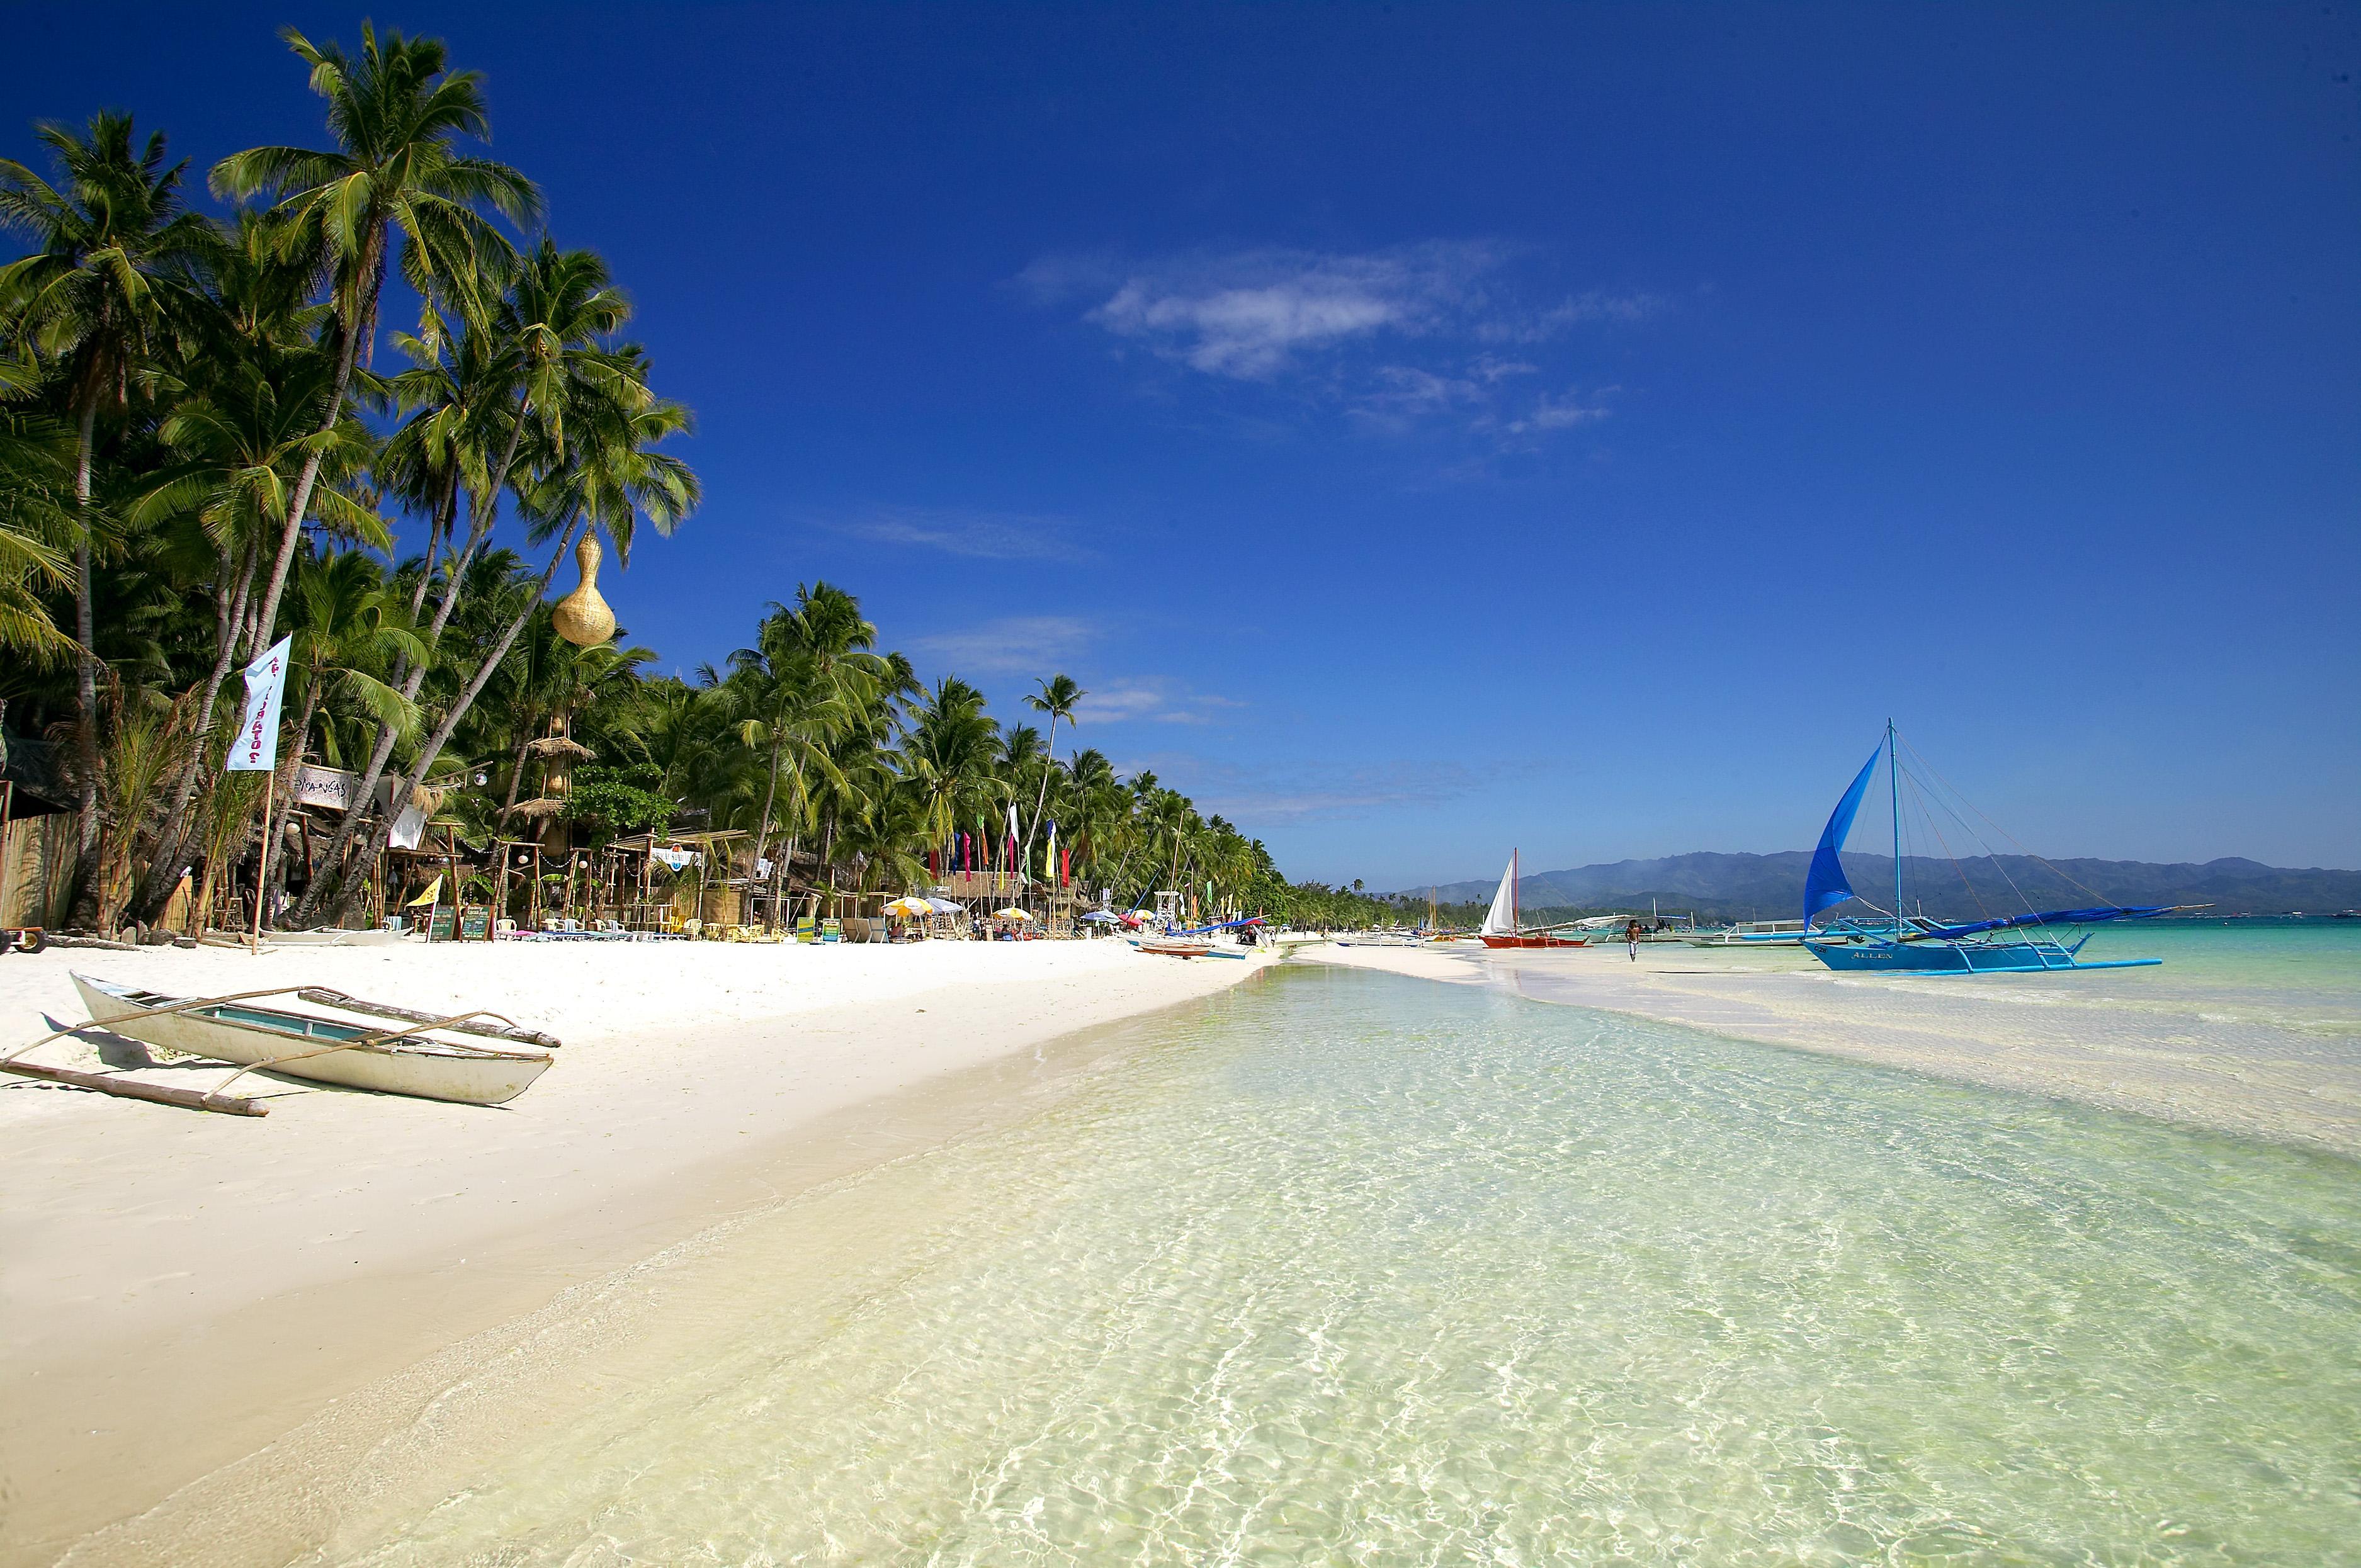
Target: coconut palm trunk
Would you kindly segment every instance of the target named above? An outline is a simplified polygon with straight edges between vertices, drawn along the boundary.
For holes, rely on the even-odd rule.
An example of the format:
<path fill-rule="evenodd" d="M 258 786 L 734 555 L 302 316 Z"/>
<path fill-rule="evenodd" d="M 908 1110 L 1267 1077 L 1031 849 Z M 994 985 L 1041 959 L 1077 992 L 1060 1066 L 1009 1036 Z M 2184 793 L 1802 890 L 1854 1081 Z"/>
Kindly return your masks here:
<path fill-rule="evenodd" d="M 182 766 L 159 827 L 156 852 L 129 909 L 134 919 L 151 923 L 159 917 L 199 847 L 190 809 L 207 756 L 203 741 L 210 735 L 220 693 L 231 668 L 247 622 L 247 604 L 258 564 L 257 549 L 250 544 L 244 552 L 234 587 L 227 583 L 225 559 L 225 598 L 217 615 L 218 641 L 215 657 L 202 690 L 195 732 L 199 741 Z"/>
<path fill-rule="evenodd" d="M 379 814 L 362 850 L 336 894 L 335 922 L 340 924 L 357 905 L 371 872 L 382 857 L 402 802 L 408 800 L 428 773 L 488 681 L 511 651 L 577 539 L 583 523 L 578 521 L 565 531 L 524 609 L 513 619 L 411 765 L 399 778 L 389 810 Z"/>
<path fill-rule="evenodd" d="M 515 459 L 531 400 L 522 400 L 500 465 L 487 486 L 485 496 L 471 503 L 469 541 L 449 571 L 432 622 L 423 640 L 430 650 L 436 649 L 460 597 L 466 570 L 496 522 L 500 499 Z M 376 788 L 390 762 L 400 735 L 393 726 L 381 724 L 352 802 L 339 820 L 321 858 L 322 865 L 334 869 L 369 816 Z M 317 878 L 288 916 L 297 925 L 316 922 L 330 895 L 336 894 L 340 911 L 353 905 L 328 874 Z M 408 672 L 401 687 L 403 697 L 415 702 L 432 663 L 422 659 Z M 544 591 L 564 553 L 562 549 L 540 579 Z M 524 623 L 521 619 L 501 648 L 501 658 Z M 487 673 L 479 670 L 478 685 L 470 690 L 468 703 Z M 374 866 L 377 855 L 368 856 L 366 865 Z"/>
<path fill-rule="evenodd" d="M 362 338 L 375 319 L 383 270 L 383 222 L 381 218 L 369 228 L 363 262 L 365 284 L 358 310 L 344 324 L 335 380 L 319 427 L 320 440 L 302 463 L 288 508 L 270 575 L 256 617 L 255 646 L 268 647 L 284 587 L 301 539 L 302 525 L 315 489 L 327 440 L 341 421 Z"/>
<path fill-rule="evenodd" d="M 80 417 L 75 489 L 80 525 L 75 540 L 76 580 L 75 584 L 77 724 L 75 732 L 79 766 L 77 837 L 80 852 L 86 857 L 94 850 L 99 835 L 96 667 L 91 543 L 92 530 L 91 507 L 93 456 L 99 393 L 94 387 L 86 393 Z"/>

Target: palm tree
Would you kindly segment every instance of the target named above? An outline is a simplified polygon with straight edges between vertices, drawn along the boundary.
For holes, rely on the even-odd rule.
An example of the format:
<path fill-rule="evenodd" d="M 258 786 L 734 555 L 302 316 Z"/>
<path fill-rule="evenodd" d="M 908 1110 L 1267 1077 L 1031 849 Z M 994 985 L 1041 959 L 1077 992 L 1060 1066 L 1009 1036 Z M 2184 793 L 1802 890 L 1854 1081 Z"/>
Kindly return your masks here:
<path fill-rule="evenodd" d="M 331 695 L 374 722 L 393 724 L 406 733 L 416 730 L 417 707 L 383 677 L 397 659 L 423 653 L 397 587 L 388 583 L 373 556 L 351 550 L 326 554 L 306 550 L 291 576 L 290 611 L 291 621 L 290 686 L 298 709 L 291 733 L 291 755 L 297 763 L 311 752 L 313 721 L 334 719 L 324 708 Z M 276 845 L 298 806 L 291 790 L 274 822 L 266 825 L 266 841 Z M 333 722 L 324 722 L 319 752 L 331 766 L 341 762 Z"/>
<path fill-rule="evenodd" d="M 83 855 L 94 852 L 99 831 L 98 794 L 97 662 L 91 561 L 96 522 L 90 499 L 97 420 L 102 410 L 125 411 L 159 339 L 185 302 L 190 265 L 206 249 L 211 230 L 182 206 L 180 187 L 185 163 L 166 165 L 166 138 L 158 132 L 138 148 L 130 115 L 103 111 L 80 133 L 57 124 L 40 124 L 36 134 L 50 148 L 66 187 L 60 192 L 20 163 L 0 159 L 0 225 L 32 236 L 38 248 L 0 270 L 0 314 L 22 345 L 58 367 L 76 432 L 74 557 L 79 840 Z"/>
<path fill-rule="evenodd" d="M 260 559 L 283 534 L 293 486 L 305 470 L 326 480 L 315 485 L 309 509 L 332 535 L 382 550 L 392 543 L 381 519 L 350 490 L 375 449 L 367 428 L 348 413 L 324 433 L 315 429 L 316 410 L 335 371 L 330 356 L 302 345 L 279 353 L 259 345 L 213 371 L 207 383 L 181 399 L 157 433 L 181 463 L 158 477 L 129 510 L 132 521 L 155 525 L 183 515 L 193 520 L 218 564 L 215 594 L 215 651 L 197 703 L 196 733 L 210 735 L 219 692 L 239 652 L 258 653 L 267 627 L 250 594 Z M 156 850 L 131 905 L 135 919 L 152 920 L 161 911 L 198 847 L 185 811 L 203 763 L 202 752 L 192 751 L 168 793 Z"/>
<path fill-rule="evenodd" d="M 1037 692 L 1023 697 L 1027 707 L 1048 716 L 1049 723 L 1045 749 L 1054 754 L 1055 728 L 1061 718 L 1072 727 L 1075 710 L 1082 698 L 1087 695 L 1070 675 L 1060 673 L 1048 680 L 1037 682 Z M 1033 846 L 1042 816 L 1051 770 L 1044 770 L 1033 814 L 1026 833 L 1022 863 L 1030 867 Z"/>
<path fill-rule="evenodd" d="M 991 779 L 997 725 L 985 715 L 983 694 L 956 676 L 946 676 L 914 704 L 909 729 L 899 751 L 904 775 L 917 790 L 923 803 L 922 817 L 928 843 L 944 844 L 956 833 L 968 810 L 979 806 Z"/>
<path fill-rule="evenodd" d="M 292 27 L 280 34 L 310 69 L 312 88 L 325 101 L 331 151 L 267 145 L 235 154 L 214 166 L 210 182 L 217 194 L 242 201 L 264 195 L 283 221 L 290 251 L 319 247 L 331 276 L 329 297 L 337 339 L 333 387 L 317 425 L 324 433 L 337 422 L 361 348 L 375 336 L 378 304 L 395 234 L 403 276 L 421 296 L 477 312 L 487 278 L 506 269 L 511 247 L 478 209 L 487 206 L 519 223 L 539 214 L 540 195 L 526 177 L 502 164 L 456 151 L 458 138 L 489 139 L 489 126 L 478 72 L 451 71 L 442 41 L 377 33 L 364 22 L 360 57 L 351 60 L 337 45 L 316 46 Z M 299 475 L 258 620 L 267 641 L 319 470 L 309 462 Z"/>
<path fill-rule="evenodd" d="M 0 650 L 32 663 L 49 665 L 74 653 L 80 645 L 57 628 L 41 598 L 44 592 L 71 587 L 74 578 L 69 554 L 78 521 L 72 489 L 76 447 L 71 431 L 56 421 L 0 407 Z"/>
<path fill-rule="evenodd" d="M 636 521 L 642 517 L 662 535 L 671 534 L 695 506 L 702 491 L 695 475 L 679 459 L 654 449 L 660 442 L 690 427 L 686 409 L 663 400 L 611 397 L 580 400 L 577 411 L 590 412 L 562 454 L 553 454 L 530 492 L 529 534 L 537 543 L 559 540 L 533 588 L 533 602 L 538 603 L 583 528 L 596 529 L 613 543 L 620 562 L 627 563 Z M 529 605 L 510 621 L 409 767 L 394 798 L 404 798 L 423 783 L 487 683 L 511 649 L 533 611 Z M 382 854 L 392 825 L 391 814 L 379 812 L 376 826 L 338 894 L 338 918 L 357 905 L 366 881 Z M 631 367 L 631 391 L 644 394 L 643 363 L 634 349 L 614 356 Z M 316 916 L 315 884 L 290 918 L 302 921 Z M 351 812 L 338 828 L 337 847 L 350 836 Z"/>
<path fill-rule="evenodd" d="M 612 286 L 603 261 L 588 251 L 562 251 L 545 242 L 528 258 L 493 322 L 406 341 L 418 369 L 395 379 L 396 393 L 420 411 L 394 441 L 393 473 L 414 494 L 433 494 L 440 468 L 445 529 L 453 520 L 460 485 L 469 492 L 470 516 L 467 541 L 442 570 L 444 590 L 424 633 L 429 646 L 438 646 L 470 578 L 469 565 L 489 539 L 529 433 L 544 506 L 567 507 L 563 476 L 570 460 L 564 420 L 570 410 L 612 444 L 620 422 L 628 437 L 652 442 L 687 425 L 686 411 L 655 401 L 644 384 L 644 361 L 636 347 L 605 348 L 600 340 L 629 322 L 629 302 Z M 354 800 L 331 836 L 326 859 L 334 865 L 369 815 L 371 799 L 399 739 L 390 729 L 381 729 Z M 668 521 L 694 504 L 694 480 L 676 460 L 648 454 L 650 476 L 641 487 Z M 329 889 L 320 884 L 292 912 L 295 918 L 314 919 Z M 432 544 L 441 531 L 430 522 L 430 553 L 412 600 L 420 605 L 434 570 Z M 402 694 L 416 699 L 428 673 L 423 660 L 407 672 Z M 479 679 L 458 703 L 462 718 L 498 657 L 478 668 Z M 567 548 L 562 542 L 542 579 L 544 589 Z M 626 505 L 619 547 L 628 548 L 630 508 Z M 509 641 L 523 629 L 521 609 Z"/>
<path fill-rule="evenodd" d="M 576 716 L 635 682 L 640 669 L 657 656 L 644 647 L 619 648 L 612 642 L 585 648 L 577 646 L 556 634 L 550 605 L 536 602 L 527 630 L 500 668 L 500 710 L 504 716 L 511 751 L 505 798 L 492 824 L 495 833 L 504 833 L 516 806 L 533 743 L 547 735 L 570 737 Z"/>
<path fill-rule="evenodd" d="M 740 727 L 743 742 L 766 756 L 764 796 L 750 853 L 750 876 L 768 843 L 783 760 L 789 766 L 789 818 L 798 828 L 809 812 L 807 770 L 819 773 L 824 782 L 841 788 L 842 772 L 829 751 L 830 741 L 856 728 L 856 716 L 875 699 L 891 674 L 887 662 L 873 652 L 877 628 L 862 617 L 852 595 L 824 582 L 799 587 L 795 608 L 773 602 L 759 630 L 757 645 L 731 654 L 731 675 L 723 691 L 746 715 Z M 774 862 L 774 903 L 790 868 L 798 832 L 791 830 L 786 852 Z"/>
<path fill-rule="evenodd" d="M 375 559 L 357 550 L 325 554 L 306 550 L 291 576 L 290 609 L 291 624 L 290 685 L 299 713 L 291 736 L 298 757 L 312 750 L 312 728 L 331 696 L 368 718 L 414 731 L 419 709 L 383 676 L 398 658 L 416 655 L 421 648 L 397 586 L 387 582 Z M 318 751 L 332 765 L 341 761 L 332 730 L 324 730 Z"/>

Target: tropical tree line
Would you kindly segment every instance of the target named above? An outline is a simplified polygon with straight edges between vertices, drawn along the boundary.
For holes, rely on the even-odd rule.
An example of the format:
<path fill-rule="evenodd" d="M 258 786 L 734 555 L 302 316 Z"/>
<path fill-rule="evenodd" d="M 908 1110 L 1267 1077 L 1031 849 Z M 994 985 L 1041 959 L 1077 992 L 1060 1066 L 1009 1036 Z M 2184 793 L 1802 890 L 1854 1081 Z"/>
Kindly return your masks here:
<path fill-rule="evenodd" d="M 595 535 L 625 565 L 642 526 L 668 536 L 698 505 L 697 477 L 666 444 L 690 429 L 689 411 L 658 391 L 626 297 L 597 254 L 557 243 L 533 181 L 484 154 L 491 128 L 480 75 L 453 67 L 441 41 L 363 27 L 357 50 L 284 33 L 324 113 L 317 146 L 248 148 L 202 172 L 221 216 L 196 204 L 198 175 L 124 113 L 34 127 L 47 167 L 0 158 L 0 222 L 22 254 L 0 269 L 0 718 L 7 734 L 47 738 L 73 814 L 69 926 L 105 932 L 156 925 L 184 880 L 225 886 L 290 834 L 294 792 L 222 766 L 242 711 L 242 669 L 286 638 L 291 659 L 279 747 L 282 778 L 304 762 L 346 771 L 357 782 L 331 822 L 305 821 L 304 872 L 275 916 L 291 927 L 349 919 L 375 880 L 401 806 L 415 802 L 478 848 L 563 819 L 578 842 L 652 830 L 732 830 L 733 875 L 769 879 L 774 894 L 911 889 L 980 864 L 1135 901 L 1152 889 L 1185 890 L 1201 905 L 1348 926 L 1387 915 L 1359 891 L 1285 883 L 1264 847 L 1143 771 L 1126 778 L 1096 749 L 1070 749 L 1085 692 L 1063 674 L 1038 681 L 1020 721 L 1005 723 L 956 675 L 923 685 L 841 587 L 813 582 L 768 609 L 746 648 L 689 679 L 652 675 L 653 653 L 618 640 L 581 648 L 559 634 L 547 590 L 577 543 Z M 560 798 L 545 795 L 553 763 L 577 761 Z"/>

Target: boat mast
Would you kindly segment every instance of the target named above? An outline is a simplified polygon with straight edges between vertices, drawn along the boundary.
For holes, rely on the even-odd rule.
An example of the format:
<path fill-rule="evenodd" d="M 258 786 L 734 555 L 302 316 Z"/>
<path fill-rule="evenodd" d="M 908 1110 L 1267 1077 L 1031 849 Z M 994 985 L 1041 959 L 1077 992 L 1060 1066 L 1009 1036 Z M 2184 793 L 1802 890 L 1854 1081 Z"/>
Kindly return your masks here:
<path fill-rule="evenodd" d="M 1898 757 L 1895 746 L 1895 729 L 1889 717 L 1886 740 L 1889 758 L 1890 803 L 1893 815 L 1894 917 L 1897 940 L 1904 932 L 1902 861 L 1900 851 L 1898 798 Z"/>
<path fill-rule="evenodd" d="M 1521 932 L 1520 851 L 1512 848 L 1511 880 L 1511 932 Z"/>

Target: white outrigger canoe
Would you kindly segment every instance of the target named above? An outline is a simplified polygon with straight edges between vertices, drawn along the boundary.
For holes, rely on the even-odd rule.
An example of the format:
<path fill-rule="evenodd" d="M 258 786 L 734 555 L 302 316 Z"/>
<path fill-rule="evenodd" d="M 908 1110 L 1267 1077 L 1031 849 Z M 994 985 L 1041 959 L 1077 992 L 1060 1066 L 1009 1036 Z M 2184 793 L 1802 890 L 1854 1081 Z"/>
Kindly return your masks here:
<path fill-rule="evenodd" d="M 93 1021 L 121 1036 L 174 1051 L 340 1086 L 467 1103 L 498 1105 L 518 1097 L 555 1059 L 545 1051 L 510 1050 L 443 1040 L 424 1032 L 396 1033 L 361 1024 L 233 1001 L 190 1005 L 180 999 L 75 974 L 71 976 Z"/>

